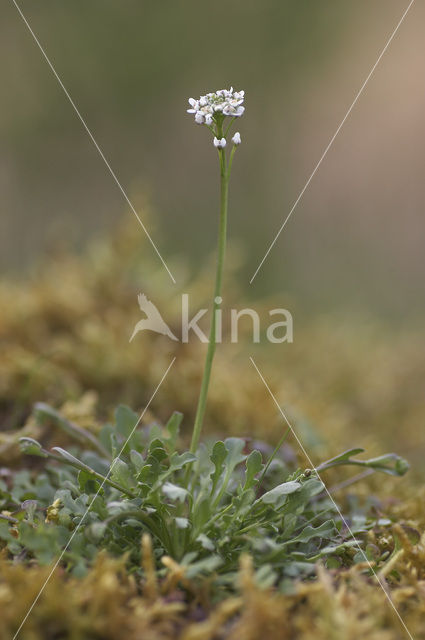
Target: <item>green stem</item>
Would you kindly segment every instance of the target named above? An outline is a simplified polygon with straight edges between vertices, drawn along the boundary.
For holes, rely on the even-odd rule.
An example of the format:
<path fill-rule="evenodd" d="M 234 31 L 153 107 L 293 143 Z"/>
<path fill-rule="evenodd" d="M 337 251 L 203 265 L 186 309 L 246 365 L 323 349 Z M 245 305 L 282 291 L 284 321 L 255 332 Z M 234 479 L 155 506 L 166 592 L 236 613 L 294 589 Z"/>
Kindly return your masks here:
<path fill-rule="evenodd" d="M 234 155 L 237 147 L 235 146 L 237 145 L 233 145 L 232 151 L 231 151 L 229 160 L 228 164 L 227 173 L 227 179 L 229 180 L 230 178 L 231 170 L 233 162 Z"/>
<path fill-rule="evenodd" d="M 196 452 L 199 442 L 205 411 L 212 366 L 216 345 L 216 312 L 220 305 L 220 301 L 222 286 L 223 272 L 226 242 L 229 176 L 227 171 L 226 162 L 226 158 L 224 149 L 219 149 L 220 167 L 220 185 L 221 189 L 219 230 L 218 239 L 218 251 L 216 275 L 210 332 L 203 376 L 195 419 L 190 449 L 192 453 Z M 221 137 L 222 131 L 218 131 L 217 136 Z"/>
<path fill-rule="evenodd" d="M 5 514 L 0 514 L 0 519 L 4 520 L 12 524 L 15 524 L 19 522 L 19 520 L 10 516 L 4 515 Z"/>
<path fill-rule="evenodd" d="M 289 426 L 282 436 L 279 441 L 268 460 L 257 483 L 257 491 L 260 486 L 272 462 L 276 456 L 287 437 L 290 431 Z"/>
<path fill-rule="evenodd" d="M 231 127 L 234 122 L 234 121 L 238 118 L 234 117 L 230 120 L 230 122 L 228 126 L 225 131 L 224 136 L 225 137 L 227 137 L 227 133 L 228 134 Z"/>
<path fill-rule="evenodd" d="M 61 464 L 65 464 L 74 468 L 80 471 L 84 471 L 103 484 L 107 484 L 130 497 L 131 498 L 137 497 L 137 495 L 114 481 L 110 480 L 108 476 L 104 476 L 89 467 L 83 463 L 80 464 L 74 463 L 64 457 L 53 453 L 42 448 L 42 452 L 47 455 L 45 456 L 60 462 Z"/>

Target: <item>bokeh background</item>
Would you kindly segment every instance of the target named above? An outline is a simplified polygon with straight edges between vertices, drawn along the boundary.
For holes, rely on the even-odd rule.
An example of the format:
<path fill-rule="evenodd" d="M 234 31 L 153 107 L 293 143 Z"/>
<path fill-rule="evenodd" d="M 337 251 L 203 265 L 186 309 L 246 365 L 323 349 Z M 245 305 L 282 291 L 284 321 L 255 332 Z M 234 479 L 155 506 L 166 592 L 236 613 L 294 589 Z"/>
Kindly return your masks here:
<path fill-rule="evenodd" d="M 231 193 L 230 244 L 243 250 L 239 278 L 247 297 L 272 293 L 296 296 L 300 317 L 340 309 L 352 314 L 361 309 L 397 327 L 420 323 L 424 318 L 425 168 L 425 79 L 421 69 L 425 47 L 422 31 L 425 15 L 424 3 L 415 4 L 252 286 L 247 283 L 407 5 L 402 0 L 238 0 L 203 3 L 194 0 L 153 2 L 96 0 L 67 2 L 21 0 L 20 6 L 142 218 L 146 209 L 154 212 L 147 224 L 166 259 L 184 254 L 196 272 L 214 249 L 217 214 L 217 163 L 207 131 L 199 129 L 185 113 L 187 97 L 232 84 L 246 90 L 246 113 L 239 126 L 244 141 L 235 164 Z M 114 227 L 131 213 L 11 1 L 2 0 L 0 28 L 0 71 L 2 95 L 0 122 L 1 270 L 21 273 L 58 246 L 69 245 L 80 251 L 92 237 Z M 135 219 L 134 234 L 142 233 Z"/>
<path fill-rule="evenodd" d="M 181 291 L 190 292 L 192 309 L 208 306 L 214 271 L 218 201 L 218 162 L 208 131 L 197 126 L 186 112 L 188 97 L 230 85 L 246 90 L 246 113 L 238 123 L 243 139 L 232 175 L 225 304 L 234 307 L 286 307 L 294 313 L 294 345 L 225 344 L 218 352 L 211 384 L 206 429 L 218 433 L 256 434 L 275 442 L 281 432 L 282 422 L 247 358 L 254 353 L 270 384 L 300 430 L 306 421 L 334 454 L 355 444 L 376 455 L 390 449 L 407 456 L 417 471 L 423 470 L 425 358 L 424 344 L 425 190 L 425 78 L 423 74 L 425 5 L 415 3 L 254 282 L 251 277 L 406 8 L 402 0 L 275 0 L 202 3 L 198 0 L 118 3 L 109 0 L 21 2 L 22 10 L 178 281 L 173 285 L 30 34 L 12 1 L 2 2 L 0 28 L 0 67 L 2 98 L 0 117 L 1 267 L 4 277 L 0 289 L 0 339 L 8 354 L 0 365 L 0 429 L 12 432 L 23 425 L 37 399 L 61 407 L 94 391 L 103 420 L 120 401 L 142 410 L 175 344 L 152 334 L 129 346 L 128 337 L 140 315 L 135 294 L 143 290 L 160 308 L 169 322 L 178 322 Z M 172 380 L 152 407 L 161 420 L 176 408 L 185 413 L 185 431 L 190 433 L 204 356 L 202 345 L 175 347 L 182 355 Z"/>

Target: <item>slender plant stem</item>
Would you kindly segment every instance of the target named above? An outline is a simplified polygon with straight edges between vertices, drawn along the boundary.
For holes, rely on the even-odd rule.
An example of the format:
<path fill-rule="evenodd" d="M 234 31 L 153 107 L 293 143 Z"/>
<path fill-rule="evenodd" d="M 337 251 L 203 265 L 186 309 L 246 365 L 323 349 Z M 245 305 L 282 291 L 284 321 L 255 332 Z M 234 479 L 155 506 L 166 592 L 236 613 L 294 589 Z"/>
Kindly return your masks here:
<path fill-rule="evenodd" d="M 54 454 L 52 452 L 42 449 L 42 451 L 47 457 L 55 460 L 63 464 L 73 467 L 79 471 L 83 471 L 90 475 L 94 478 L 99 481 L 107 484 L 132 498 L 136 498 L 136 494 L 119 484 L 114 482 L 110 478 L 99 473 L 89 467 L 82 462 L 79 466 L 76 459 L 76 463 L 72 462 L 63 456 Z"/>
<path fill-rule="evenodd" d="M 229 162 L 228 163 L 227 174 L 228 180 L 230 179 L 230 175 L 233 162 L 234 155 L 236 150 L 236 145 L 234 145 L 230 154 Z"/>
<path fill-rule="evenodd" d="M 198 447 L 205 411 L 212 366 L 216 345 L 217 338 L 216 333 L 216 312 L 220 305 L 222 285 L 224 261 L 226 245 L 227 221 L 229 175 L 227 171 L 226 160 L 224 149 L 219 149 L 220 169 L 220 187 L 221 191 L 220 204 L 220 212 L 218 242 L 218 250 L 216 276 L 212 309 L 212 315 L 209 339 L 204 370 L 196 413 L 190 449 L 193 454 Z"/>
<path fill-rule="evenodd" d="M 289 426 L 281 437 L 278 443 L 269 458 L 258 481 L 257 490 L 260 486 L 271 464 L 287 437 L 290 431 Z"/>

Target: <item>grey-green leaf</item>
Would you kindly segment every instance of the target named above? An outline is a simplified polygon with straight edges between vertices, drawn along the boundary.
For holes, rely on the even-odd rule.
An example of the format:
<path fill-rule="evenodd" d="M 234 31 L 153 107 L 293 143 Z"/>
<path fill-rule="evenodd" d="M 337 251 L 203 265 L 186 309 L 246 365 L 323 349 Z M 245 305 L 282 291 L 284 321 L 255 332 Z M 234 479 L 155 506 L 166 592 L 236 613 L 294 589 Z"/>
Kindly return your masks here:
<path fill-rule="evenodd" d="M 115 482 L 123 487 L 127 489 L 132 489 L 134 486 L 134 481 L 132 475 L 128 466 L 124 461 L 119 458 L 116 458 L 111 466 L 111 480 Z"/>
<path fill-rule="evenodd" d="M 324 537 L 328 538 L 336 533 L 336 529 L 335 524 L 333 520 L 327 520 L 316 528 L 308 524 L 299 535 L 294 538 L 290 540 L 290 543 L 299 542 L 305 543 L 316 537 Z"/>
<path fill-rule="evenodd" d="M 257 502 L 262 502 L 266 504 L 276 504 L 281 502 L 282 498 L 299 490 L 302 486 L 299 482 L 293 481 L 288 481 L 290 482 L 283 483 L 262 495 Z"/>
<path fill-rule="evenodd" d="M 21 437 L 19 440 L 19 444 L 21 452 L 28 455 L 31 455 L 45 458 L 49 455 L 43 451 L 42 445 L 34 439 L 29 437 Z"/>
<path fill-rule="evenodd" d="M 227 438 L 224 442 L 225 447 L 227 451 L 226 464 L 226 473 L 229 467 L 233 470 L 236 466 L 245 460 L 247 456 L 241 453 L 245 446 L 245 440 L 238 438 L 231 437 L 233 438 Z"/>
<path fill-rule="evenodd" d="M 224 468 L 224 463 L 226 459 L 227 455 L 227 451 L 225 446 L 222 441 L 217 441 L 215 444 L 210 458 L 213 463 L 215 468 L 211 476 L 212 483 L 214 489 Z"/>
<path fill-rule="evenodd" d="M 94 472 L 90 467 L 65 450 L 60 447 L 53 447 L 52 450 L 59 454 L 63 458 L 70 464 L 75 467 L 81 469 L 91 472 Z"/>
<path fill-rule="evenodd" d="M 175 518 L 176 526 L 180 529 L 187 529 L 190 525 L 190 523 L 188 519 L 184 517 L 177 517 Z"/>
<path fill-rule="evenodd" d="M 262 455 L 257 449 L 251 452 L 246 461 L 246 472 L 244 490 L 247 490 L 255 485 L 255 476 L 261 471 L 263 467 L 262 462 Z"/>
<path fill-rule="evenodd" d="M 170 482 L 166 482 L 162 487 L 162 492 L 169 498 L 174 501 L 178 501 L 183 502 L 188 494 L 188 491 L 182 487 L 180 487 Z"/>
<path fill-rule="evenodd" d="M 118 433 L 120 433 L 126 440 L 135 429 L 139 419 L 139 416 L 128 407 L 124 405 L 119 405 L 115 412 L 116 428 Z"/>
<path fill-rule="evenodd" d="M 168 421 L 166 425 L 166 429 L 168 432 L 170 437 L 168 438 L 167 443 L 170 453 L 174 452 L 180 428 L 181 423 L 183 418 L 183 414 L 179 412 L 174 412 Z"/>

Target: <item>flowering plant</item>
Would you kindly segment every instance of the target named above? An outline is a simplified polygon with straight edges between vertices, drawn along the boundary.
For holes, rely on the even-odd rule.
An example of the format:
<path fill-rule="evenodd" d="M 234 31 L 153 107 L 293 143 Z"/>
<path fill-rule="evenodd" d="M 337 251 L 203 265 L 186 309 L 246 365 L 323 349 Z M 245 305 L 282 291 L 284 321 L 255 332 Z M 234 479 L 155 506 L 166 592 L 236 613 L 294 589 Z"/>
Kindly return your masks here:
<path fill-rule="evenodd" d="M 243 115 L 245 110 L 244 103 L 245 91 L 234 91 L 232 86 L 229 90 L 224 89 L 201 96 L 199 99 L 189 98 L 190 109 L 186 110 L 190 114 L 194 114 L 195 122 L 208 128 L 214 134 L 213 143 L 214 147 L 218 149 L 220 165 L 220 184 L 221 192 L 216 279 L 214 292 L 212 317 L 209 340 L 204 371 L 192 437 L 191 450 L 192 454 L 196 451 L 199 441 L 205 410 L 210 377 L 216 342 L 216 311 L 222 301 L 221 295 L 227 228 L 228 188 L 235 149 L 241 144 L 241 135 L 236 131 L 231 139 L 233 146 L 229 158 L 226 157 L 225 150 L 227 143 L 227 137 L 234 121 Z M 226 123 L 226 118 L 230 118 L 230 122 Z"/>
<path fill-rule="evenodd" d="M 36 427 L 62 430 L 66 435 L 69 447 L 46 450 L 42 443 L 31 437 L 19 438 L 24 454 L 42 458 L 43 470 L 17 472 L 6 482 L 0 481 L 0 547 L 5 546 L 16 562 L 36 559 L 39 563 L 63 562 L 79 576 L 86 571 L 101 548 L 126 558 L 129 571 L 141 577 L 140 539 L 143 533 L 151 534 L 155 556 L 166 567 L 157 569 L 161 576 L 178 561 L 182 584 L 204 575 L 213 576 L 219 593 L 234 588 L 240 555 L 246 551 L 252 556 L 258 584 L 285 589 L 289 580 L 315 572 L 315 562 L 323 558 L 335 563 L 348 564 L 366 559 L 363 549 L 369 530 L 391 525 L 379 513 L 359 515 L 357 508 L 345 518 L 327 493 L 319 474 L 331 468 L 348 465 L 392 475 L 403 475 L 409 465 L 397 455 L 390 454 L 366 460 L 356 458 L 363 449 L 351 449 L 311 469 L 302 470 L 287 460 L 281 447 L 290 430 L 285 432 L 274 450 L 262 442 L 252 447 L 249 440 L 231 437 L 221 441 L 199 444 L 216 342 L 216 309 L 220 304 L 226 239 L 228 188 L 234 154 L 242 139 L 238 131 L 232 136 L 232 151 L 226 156 L 227 139 L 232 123 L 244 113 L 244 93 L 231 89 L 209 94 L 189 103 L 196 122 L 209 128 L 219 155 L 220 173 L 220 205 L 217 266 L 209 340 L 204 371 L 189 451 L 181 450 L 179 432 L 182 415 L 175 412 L 165 426 L 153 424 L 148 428 L 137 428 L 141 419 L 126 406 L 117 407 L 114 424 L 104 424 L 96 434 L 72 423 L 48 405 L 37 403 L 33 418 Z"/>

